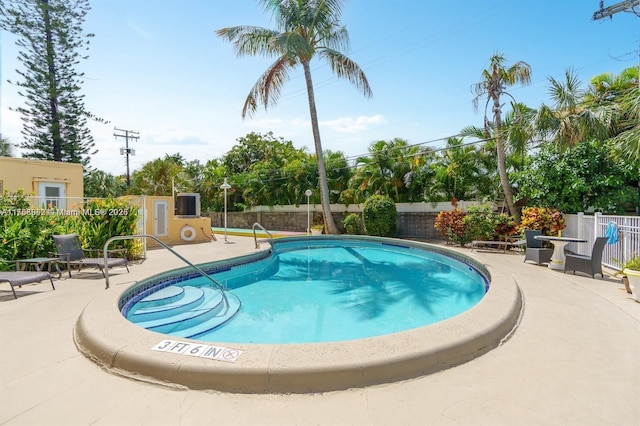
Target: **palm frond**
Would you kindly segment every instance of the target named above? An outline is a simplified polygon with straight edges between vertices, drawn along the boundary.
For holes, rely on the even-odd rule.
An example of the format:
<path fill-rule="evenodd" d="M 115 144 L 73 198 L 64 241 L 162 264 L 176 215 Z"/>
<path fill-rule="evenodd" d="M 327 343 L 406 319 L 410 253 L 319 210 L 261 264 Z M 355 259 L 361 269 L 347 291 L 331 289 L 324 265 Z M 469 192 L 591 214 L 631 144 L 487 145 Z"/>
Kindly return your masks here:
<path fill-rule="evenodd" d="M 234 49 L 239 57 L 247 55 L 252 56 L 258 55 L 269 56 L 280 53 L 274 47 L 271 39 L 279 34 L 276 31 L 256 26 L 236 26 L 221 29 L 216 31 L 216 34 L 224 39 L 233 43 Z"/>
<path fill-rule="evenodd" d="M 252 117 L 256 111 L 258 104 L 260 104 L 266 109 L 271 105 L 275 104 L 278 100 L 285 81 L 287 80 L 290 69 L 293 65 L 287 56 L 281 56 L 266 70 L 254 85 L 245 101 L 242 112 L 242 116 L 244 119 L 247 115 Z"/>
<path fill-rule="evenodd" d="M 340 52 L 326 48 L 320 48 L 317 53 L 320 57 L 328 60 L 332 70 L 338 77 L 346 79 L 362 92 L 365 96 L 369 97 L 373 95 L 365 74 L 358 64 Z"/>

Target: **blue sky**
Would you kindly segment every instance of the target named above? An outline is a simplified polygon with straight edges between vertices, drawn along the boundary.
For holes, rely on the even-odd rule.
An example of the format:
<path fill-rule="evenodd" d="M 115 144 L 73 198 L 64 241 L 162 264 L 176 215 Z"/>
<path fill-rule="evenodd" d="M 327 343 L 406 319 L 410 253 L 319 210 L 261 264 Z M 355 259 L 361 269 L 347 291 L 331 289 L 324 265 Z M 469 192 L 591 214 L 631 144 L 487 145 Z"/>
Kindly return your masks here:
<path fill-rule="evenodd" d="M 573 68 L 585 84 L 598 73 L 615 73 L 638 64 L 640 18 L 623 12 L 610 19 L 591 21 L 592 16 L 599 6 L 599 0 L 481 0 L 397 0 L 352 0 L 344 6 L 342 22 L 348 29 L 352 46 L 345 52 L 364 69 L 374 95 L 368 99 L 347 82 L 333 77 L 326 63 L 311 62 L 324 150 L 342 151 L 350 157 L 365 153 L 372 141 L 402 138 L 413 144 L 457 134 L 462 127 L 483 124 L 483 111 L 473 111 L 471 88 L 496 51 L 504 54 L 509 64 L 523 60 L 532 67 L 532 85 L 510 90 L 515 99 L 534 108 L 547 101 L 547 76 L 561 78 L 567 68 Z M 94 33 L 88 58 L 78 69 L 86 73 L 83 89 L 87 110 L 111 122 L 90 125 L 99 152 L 90 161 L 93 167 L 115 174 L 124 174 L 123 140 L 113 138 L 114 127 L 140 131 L 140 139 L 131 146 L 136 152 L 131 161 L 131 170 L 165 154 L 181 153 L 187 160 L 220 158 L 247 132 L 270 132 L 314 152 L 302 69 L 287 82 L 278 104 L 243 121 L 240 114 L 245 97 L 272 59 L 257 57 L 236 57 L 231 45 L 214 35 L 216 29 L 238 25 L 273 27 L 271 20 L 256 0 L 92 0 L 84 31 Z M 16 145 L 21 141 L 19 116 L 8 109 L 22 104 L 17 88 L 5 81 L 18 79 L 15 69 L 20 67 L 12 34 L 2 33 L 1 133 Z M 605 8 L 618 0 L 605 0 Z"/>

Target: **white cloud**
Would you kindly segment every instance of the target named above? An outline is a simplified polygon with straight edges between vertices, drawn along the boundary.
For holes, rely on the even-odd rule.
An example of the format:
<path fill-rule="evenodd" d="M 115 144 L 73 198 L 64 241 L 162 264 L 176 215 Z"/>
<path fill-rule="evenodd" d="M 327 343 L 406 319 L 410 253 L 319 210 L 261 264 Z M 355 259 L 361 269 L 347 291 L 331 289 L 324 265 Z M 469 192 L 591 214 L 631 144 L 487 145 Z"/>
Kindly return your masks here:
<path fill-rule="evenodd" d="M 355 118 L 351 117 L 344 117 L 332 120 L 324 121 L 320 122 L 321 126 L 326 127 L 338 133 L 357 133 L 367 131 L 372 127 L 375 127 L 386 123 L 384 116 L 380 114 L 372 116 L 360 116 Z"/>

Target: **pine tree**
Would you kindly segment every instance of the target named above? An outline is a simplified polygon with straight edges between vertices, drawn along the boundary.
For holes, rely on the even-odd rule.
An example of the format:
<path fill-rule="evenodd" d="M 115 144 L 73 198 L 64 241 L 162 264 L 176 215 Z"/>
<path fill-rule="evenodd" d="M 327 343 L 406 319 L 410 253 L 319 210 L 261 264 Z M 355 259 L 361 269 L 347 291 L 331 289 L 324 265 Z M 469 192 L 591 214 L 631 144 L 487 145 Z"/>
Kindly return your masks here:
<path fill-rule="evenodd" d="M 90 8 L 88 0 L 0 0 L 0 28 L 17 36 L 16 44 L 20 47 L 18 58 L 23 65 L 23 70 L 16 70 L 22 80 L 14 83 L 21 88 L 19 94 L 25 98 L 25 105 L 14 109 L 22 114 L 24 140 L 19 146 L 25 150 L 23 157 L 88 164 L 91 156 L 96 153 L 94 140 L 87 127 L 87 119 L 93 119 L 105 122 L 86 111 L 84 104 L 84 96 L 80 93 L 83 74 L 74 69 L 86 55 L 92 34 L 82 34 L 82 24 Z"/>

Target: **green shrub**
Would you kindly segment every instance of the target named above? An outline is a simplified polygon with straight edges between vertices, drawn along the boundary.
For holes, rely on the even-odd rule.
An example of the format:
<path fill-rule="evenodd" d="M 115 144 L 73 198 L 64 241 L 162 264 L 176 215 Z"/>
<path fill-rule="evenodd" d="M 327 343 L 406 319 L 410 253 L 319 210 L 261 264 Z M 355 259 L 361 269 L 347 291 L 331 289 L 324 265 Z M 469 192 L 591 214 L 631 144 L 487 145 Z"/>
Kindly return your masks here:
<path fill-rule="evenodd" d="M 516 222 L 514 217 L 501 213 L 496 216 L 494 222 L 494 229 L 496 233 L 500 239 L 504 239 L 509 236 L 515 235 L 518 231 L 518 225 Z"/>
<path fill-rule="evenodd" d="M 497 236 L 495 232 L 495 216 L 490 206 L 486 205 L 480 205 L 476 206 L 469 206 L 467 209 L 467 214 L 463 219 L 463 223 L 466 236 L 466 240 L 470 241 L 477 240 L 482 240 L 487 241 L 494 240 Z"/>
<path fill-rule="evenodd" d="M 51 235 L 57 232 L 61 232 L 69 228 L 75 222 L 73 217 L 69 218 L 44 209 L 32 208 L 23 190 L 13 193 L 5 192 L 0 195 L 0 270 L 14 270 L 14 260 L 37 257 L 47 257 L 56 250 Z"/>
<path fill-rule="evenodd" d="M 138 210 L 130 205 L 126 200 L 108 198 L 88 201 L 84 204 L 81 212 L 78 233 L 85 249 L 103 249 L 104 245 L 111 237 L 133 235 L 136 230 L 138 219 Z M 116 240 L 109 245 L 109 249 L 126 249 L 128 258 L 137 258 L 141 253 L 141 246 L 135 242 L 138 240 Z"/>
<path fill-rule="evenodd" d="M 380 195 L 374 195 L 366 200 L 363 207 L 363 216 L 364 228 L 367 235 L 378 236 L 395 236 L 396 230 L 396 223 L 397 213 L 395 204 L 391 198 Z"/>
<path fill-rule="evenodd" d="M 4 192 L 0 197 L 0 270 L 13 270 L 15 260 L 37 257 L 48 257 L 56 251 L 52 236 L 57 234 L 78 233 L 83 244 L 84 248 L 101 249 L 110 237 L 118 235 L 131 235 L 135 232 L 138 218 L 138 211 L 123 200 L 115 200 L 111 199 L 91 201 L 82 206 L 73 206 L 71 210 L 42 209 L 31 206 L 23 190 L 14 193 Z M 127 257 L 134 258 L 142 254 L 142 243 L 138 240 L 115 241 L 109 248 L 127 248 Z"/>
<path fill-rule="evenodd" d="M 343 222 L 343 226 L 347 234 L 354 235 L 358 235 L 362 233 L 361 220 L 359 215 L 355 213 L 352 213 L 345 217 Z"/>
<path fill-rule="evenodd" d="M 507 237 L 516 234 L 519 229 L 514 217 L 503 214 L 497 214 L 493 212 L 490 206 L 486 205 L 468 207 L 466 212 L 456 208 L 452 211 L 443 211 L 438 214 L 435 221 L 434 227 L 439 230 L 447 242 L 452 241 L 459 243 L 462 246 L 474 240 L 490 241 L 499 240 L 503 240 Z"/>

